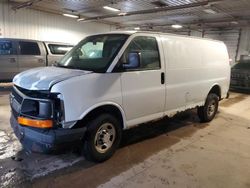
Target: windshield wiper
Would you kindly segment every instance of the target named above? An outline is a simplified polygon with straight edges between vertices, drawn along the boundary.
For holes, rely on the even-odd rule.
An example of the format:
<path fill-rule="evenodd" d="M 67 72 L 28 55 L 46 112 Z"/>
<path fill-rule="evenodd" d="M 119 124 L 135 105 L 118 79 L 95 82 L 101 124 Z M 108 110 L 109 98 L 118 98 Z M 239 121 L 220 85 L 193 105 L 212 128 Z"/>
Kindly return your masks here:
<path fill-rule="evenodd" d="M 72 69 L 79 69 L 77 67 L 73 66 L 68 66 L 62 65 L 58 63 L 54 66 L 58 67 Z"/>
<path fill-rule="evenodd" d="M 71 66 L 67 65 L 68 66 L 62 65 L 61 64 L 57 62 L 53 64 L 52 65 L 52 66 L 64 68 L 73 69 L 79 69 L 80 70 L 93 72 L 100 73 L 104 73 L 101 71 L 96 71 L 88 69 L 83 69 L 79 67 L 75 66 Z"/>

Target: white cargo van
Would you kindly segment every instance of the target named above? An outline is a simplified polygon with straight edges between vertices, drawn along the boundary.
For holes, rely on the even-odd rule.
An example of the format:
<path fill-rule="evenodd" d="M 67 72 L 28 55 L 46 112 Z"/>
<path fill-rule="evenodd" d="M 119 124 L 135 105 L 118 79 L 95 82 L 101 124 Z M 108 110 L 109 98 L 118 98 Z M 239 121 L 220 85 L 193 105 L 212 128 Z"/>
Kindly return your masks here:
<path fill-rule="evenodd" d="M 130 128 L 136 125 L 169 116 L 170 117 L 178 112 L 197 107 L 199 116 L 202 122 L 207 122 L 213 119 L 217 111 L 219 101 L 226 97 L 228 92 L 230 79 L 230 69 L 228 53 L 225 44 L 219 41 L 161 33 L 145 32 L 113 32 L 111 33 L 88 36 L 77 45 L 58 63 L 56 67 L 32 69 L 18 74 L 14 79 L 14 86 L 10 98 L 10 104 L 12 108 L 11 124 L 17 136 L 25 148 L 33 151 L 50 152 L 69 144 L 77 142 L 82 148 L 87 159 L 98 161 L 106 160 L 114 153 L 120 142 L 122 130 Z"/>

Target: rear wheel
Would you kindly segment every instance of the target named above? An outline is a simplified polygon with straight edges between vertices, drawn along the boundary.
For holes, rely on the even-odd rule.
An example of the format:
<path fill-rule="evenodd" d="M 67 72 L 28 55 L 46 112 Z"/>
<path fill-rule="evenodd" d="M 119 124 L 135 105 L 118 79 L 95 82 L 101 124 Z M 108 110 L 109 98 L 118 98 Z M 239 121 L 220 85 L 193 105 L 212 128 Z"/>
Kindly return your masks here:
<path fill-rule="evenodd" d="M 112 156 L 119 145 L 121 138 L 121 130 L 122 132 L 121 126 L 118 120 L 113 116 L 109 114 L 103 114 L 91 121 L 87 124 L 87 131 L 83 149 L 84 156 L 89 160 L 97 162 L 101 162 L 106 160 L 110 158 Z"/>
<path fill-rule="evenodd" d="M 219 101 L 219 97 L 215 94 L 214 93 L 210 93 L 207 97 L 206 101 L 204 106 L 198 107 L 198 110 L 197 110 L 199 118 L 200 118 L 201 122 L 210 122 L 215 116 L 218 110 Z"/>

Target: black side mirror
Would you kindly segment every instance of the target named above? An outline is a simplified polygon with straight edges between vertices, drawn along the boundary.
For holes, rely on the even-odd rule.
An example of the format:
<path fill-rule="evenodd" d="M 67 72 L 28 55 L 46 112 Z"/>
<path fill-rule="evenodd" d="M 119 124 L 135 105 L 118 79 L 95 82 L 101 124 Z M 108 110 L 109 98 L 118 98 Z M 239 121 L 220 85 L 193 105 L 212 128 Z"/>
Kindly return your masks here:
<path fill-rule="evenodd" d="M 135 69 L 140 67 L 141 56 L 140 53 L 136 52 L 132 52 L 128 54 L 126 63 L 123 64 L 123 68 L 127 69 L 127 68 L 131 69 Z"/>

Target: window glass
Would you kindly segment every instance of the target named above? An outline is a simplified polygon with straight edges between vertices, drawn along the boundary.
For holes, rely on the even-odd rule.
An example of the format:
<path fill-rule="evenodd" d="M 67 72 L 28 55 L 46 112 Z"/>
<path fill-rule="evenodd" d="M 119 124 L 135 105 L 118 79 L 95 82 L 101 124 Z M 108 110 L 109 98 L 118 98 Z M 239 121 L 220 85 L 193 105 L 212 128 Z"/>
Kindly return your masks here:
<path fill-rule="evenodd" d="M 14 51 L 13 46 L 11 41 L 0 41 L 0 55 L 10 55 L 14 54 Z"/>
<path fill-rule="evenodd" d="M 89 59 L 98 58 L 102 58 L 102 54 L 104 43 L 105 42 L 97 42 L 94 44 L 93 42 L 90 42 L 86 43 L 86 44 L 82 46 L 81 51 L 82 52 L 80 58 L 81 59 L 86 59 L 91 58 Z"/>
<path fill-rule="evenodd" d="M 236 69 L 249 70 L 250 70 L 250 62 L 248 63 L 243 63 L 241 62 L 236 64 L 231 68 Z"/>
<path fill-rule="evenodd" d="M 119 34 L 105 34 L 101 35 L 96 35 L 87 37 L 78 44 L 71 50 L 66 54 L 58 64 L 58 66 L 63 67 L 77 69 L 87 70 L 97 72 L 105 72 L 112 62 L 118 52 L 127 39 L 129 35 Z"/>
<path fill-rule="evenodd" d="M 240 61 L 238 62 L 243 63 L 249 63 L 250 65 L 250 56 L 248 55 L 241 55 L 240 57 Z M 243 66 L 244 66 L 244 65 L 243 64 Z"/>
<path fill-rule="evenodd" d="M 135 52 L 140 53 L 141 59 L 141 69 L 156 69 L 160 68 L 160 61 L 158 47 L 157 42 L 155 37 L 143 36 L 138 36 L 133 39 L 125 51 L 124 56 L 125 57 L 127 57 L 128 53 Z"/>
<path fill-rule="evenodd" d="M 27 42 L 21 41 L 23 42 L 19 42 L 20 50 L 20 54 L 23 55 L 39 55 L 41 54 L 40 51 L 38 44 L 35 42 Z"/>
<path fill-rule="evenodd" d="M 73 47 L 72 45 L 68 45 L 54 44 L 49 44 L 48 46 L 50 50 L 51 53 L 57 55 L 63 55 L 67 53 L 67 52 L 73 48 Z"/>

